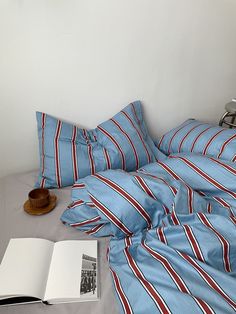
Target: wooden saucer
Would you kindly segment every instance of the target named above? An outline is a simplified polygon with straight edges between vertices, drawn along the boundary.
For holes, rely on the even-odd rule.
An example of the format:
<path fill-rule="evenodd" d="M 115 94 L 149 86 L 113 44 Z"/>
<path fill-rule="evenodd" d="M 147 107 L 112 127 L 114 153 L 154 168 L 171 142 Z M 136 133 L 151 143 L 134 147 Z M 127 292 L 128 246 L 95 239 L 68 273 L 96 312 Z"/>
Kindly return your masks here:
<path fill-rule="evenodd" d="M 57 198 L 55 194 L 50 194 L 49 203 L 47 206 L 40 208 L 33 208 L 28 199 L 24 204 L 24 211 L 29 214 L 32 215 L 42 215 L 47 213 L 51 211 L 55 208 L 56 204 L 56 202 Z"/>

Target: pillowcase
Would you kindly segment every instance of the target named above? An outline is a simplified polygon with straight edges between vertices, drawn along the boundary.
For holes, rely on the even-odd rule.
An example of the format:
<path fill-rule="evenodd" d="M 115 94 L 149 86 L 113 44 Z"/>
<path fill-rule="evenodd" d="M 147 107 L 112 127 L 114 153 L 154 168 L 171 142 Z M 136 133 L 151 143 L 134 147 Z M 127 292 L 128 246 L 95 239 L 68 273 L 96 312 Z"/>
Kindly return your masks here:
<path fill-rule="evenodd" d="M 206 155 L 234 162 L 236 161 L 236 129 L 228 129 L 217 126 L 210 125 L 193 119 L 189 119 L 179 126 L 171 130 L 162 136 L 157 146 L 161 151 L 167 155 L 174 153 L 188 152 Z"/>
<path fill-rule="evenodd" d="M 77 180 L 91 174 L 109 169 L 122 169 L 126 171 L 133 171 L 146 164 L 155 161 L 158 157 L 162 155 L 155 146 L 153 141 L 149 135 L 143 118 L 140 100 L 130 104 L 112 118 L 101 124 L 95 129 L 91 130 L 81 129 L 74 125 L 64 122 L 44 113 L 37 112 L 38 133 L 40 157 L 40 169 L 38 181 L 36 186 L 48 188 L 60 188 L 64 186 L 72 185 Z"/>

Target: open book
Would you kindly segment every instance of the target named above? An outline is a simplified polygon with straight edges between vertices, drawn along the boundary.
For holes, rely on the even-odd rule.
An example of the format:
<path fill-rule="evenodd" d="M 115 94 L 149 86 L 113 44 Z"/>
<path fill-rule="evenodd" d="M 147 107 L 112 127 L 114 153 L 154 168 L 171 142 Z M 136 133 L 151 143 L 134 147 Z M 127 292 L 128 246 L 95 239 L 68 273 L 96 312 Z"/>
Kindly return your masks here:
<path fill-rule="evenodd" d="M 70 240 L 57 242 L 55 243 L 49 240 L 34 238 L 18 238 L 16 239 L 11 239 L 9 243 L 0 267 L 0 305 L 7 305 L 42 301 L 49 304 L 63 303 L 68 302 L 93 301 L 98 299 L 97 288 L 97 240 Z"/>

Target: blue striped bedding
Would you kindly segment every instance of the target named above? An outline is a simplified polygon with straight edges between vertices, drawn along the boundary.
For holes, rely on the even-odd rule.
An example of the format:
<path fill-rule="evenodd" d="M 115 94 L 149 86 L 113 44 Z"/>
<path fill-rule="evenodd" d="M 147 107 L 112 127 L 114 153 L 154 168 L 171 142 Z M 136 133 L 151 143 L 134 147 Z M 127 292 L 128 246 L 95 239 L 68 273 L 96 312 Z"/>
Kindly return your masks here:
<path fill-rule="evenodd" d="M 183 123 L 179 126 L 171 130 L 166 133 L 161 137 L 157 146 L 164 154 L 168 155 L 174 153 L 187 152 L 196 153 L 204 155 L 232 161 L 232 162 L 236 162 L 236 129 L 230 129 L 205 123 L 192 119 L 188 119 Z"/>
<path fill-rule="evenodd" d="M 98 237 L 111 235 L 111 240 L 107 255 L 121 313 L 178 313 L 182 314 L 197 313 L 235 313 L 236 309 L 236 178 L 236 163 L 202 155 L 183 153 L 171 155 L 163 161 L 158 161 L 147 165 L 134 172 L 130 173 L 120 170 L 109 170 L 92 175 L 78 181 L 74 185 L 72 191 L 72 202 L 62 215 L 61 219 L 65 224 L 84 231 L 88 234 Z"/>
<path fill-rule="evenodd" d="M 44 188 L 60 188 L 66 186 L 72 185 L 79 179 L 91 174 L 108 169 L 123 169 L 127 171 L 137 170 L 142 166 L 146 164 L 165 157 L 157 148 L 154 143 L 149 134 L 144 120 L 140 101 L 135 101 L 127 106 L 122 110 L 110 119 L 98 125 L 96 129 L 88 130 L 84 129 L 41 112 L 37 112 L 38 135 L 39 141 L 40 163 L 40 168 L 38 180 L 36 186 Z"/>

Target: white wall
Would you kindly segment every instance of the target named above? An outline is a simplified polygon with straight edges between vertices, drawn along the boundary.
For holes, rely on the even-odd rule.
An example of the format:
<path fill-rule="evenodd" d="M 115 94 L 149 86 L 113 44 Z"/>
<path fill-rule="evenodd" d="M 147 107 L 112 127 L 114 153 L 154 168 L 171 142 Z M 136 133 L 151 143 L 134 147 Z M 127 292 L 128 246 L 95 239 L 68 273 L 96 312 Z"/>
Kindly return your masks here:
<path fill-rule="evenodd" d="M 236 0 L 70 0 L 0 0 L 0 176 L 10 173 L 28 170 L 38 167 L 38 152 L 35 111 L 43 111 L 87 127 L 94 127 L 100 122 L 114 114 L 130 101 L 138 99 L 143 101 L 146 118 L 153 135 L 158 135 L 189 117 L 193 117 L 217 122 L 223 112 L 224 104 L 236 95 Z"/>

